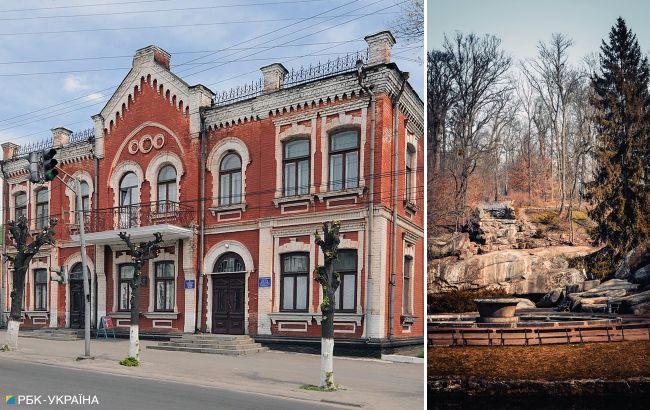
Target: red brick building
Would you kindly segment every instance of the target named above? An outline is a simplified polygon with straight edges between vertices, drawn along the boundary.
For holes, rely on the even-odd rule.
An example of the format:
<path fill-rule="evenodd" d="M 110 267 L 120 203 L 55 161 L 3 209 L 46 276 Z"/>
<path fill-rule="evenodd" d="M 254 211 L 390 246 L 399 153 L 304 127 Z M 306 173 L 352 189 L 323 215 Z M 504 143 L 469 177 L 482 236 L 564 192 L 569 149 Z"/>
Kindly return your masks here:
<path fill-rule="evenodd" d="M 130 260 L 117 233 L 127 230 L 134 240 L 151 240 L 153 232 L 162 232 L 165 247 L 142 273 L 147 279 L 141 290 L 141 332 L 203 332 L 249 334 L 261 340 L 304 339 L 319 335 L 321 291 L 311 272 L 324 259 L 314 242 L 313 232 L 326 220 L 341 220 L 342 241 L 337 269 L 341 276 L 334 335 L 354 341 L 415 341 L 424 335 L 424 182 L 423 103 L 391 58 L 392 34 L 384 32 L 366 37 L 369 50 L 310 69 L 289 72 L 280 63 L 262 67 L 263 80 L 216 96 L 203 85 L 189 85 L 170 71 L 170 54 L 153 45 L 136 51 L 132 68 L 101 112 L 93 117 L 94 129 L 76 134 L 64 128 L 54 128 L 52 140 L 40 146 L 20 147 L 11 143 L 4 143 L 5 221 L 26 214 L 34 230 L 46 223 L 49 215 L 59 217 L 56 246 L 44 248 L 34 259 L 27 278 L 23 327 L 83 327 L 83 303 L 78 228 L 75 212 L 75 193 L 58 180 L 42 184 L 29 183 L 25 169 L 28 152 L 51 145 L 57 149 L 62 171 L 81 179 L 91 283 L 92 326 L 103 316 L 111 316 L 118 327 L 128 327 Z M 3 264 L 3 307 L 6 315 L 9 304 L 11 266 Z M 50 280 L 49 268 L 66 268 L 65 283 Z M 360 72 L 355 65 L 358 56 L 366 63 Z M 13 252 L 9 237 L 5 237 L 6 251 Z"/>

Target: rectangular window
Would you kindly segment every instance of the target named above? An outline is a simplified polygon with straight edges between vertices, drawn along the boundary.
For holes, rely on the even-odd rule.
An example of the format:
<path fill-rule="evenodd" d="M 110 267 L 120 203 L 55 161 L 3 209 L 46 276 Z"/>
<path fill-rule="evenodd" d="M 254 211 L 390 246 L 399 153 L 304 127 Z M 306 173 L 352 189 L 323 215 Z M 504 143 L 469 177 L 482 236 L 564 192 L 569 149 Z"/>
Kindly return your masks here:
<path fill-rule="evenodd" d="M 334 134 L 330 137 L 329 162 L 329 190 L 334 191 L 359 187 L 359 136 L 357 131 L 346 131 Z"/>
<path fill-rule="evenodd" d="M 289 196 L 309 194 L 310 176 L 310 147 L 309 140 L 302 139 L 285 142 L 283 148 L 283 179 L 284 183 L 283 196 Z"/>
<path fill-rule="evenodd" d="M 134 277 L 134 266 L 131 264 L 123 264 L 118 266 L 118 273 L 119 277 L 118 284 L 118 310 L 123 311 L 129 311 L 131 306 L 131 284 Z"/>
<path fill-rule="evenodd" d="M 47 290 L 48 280 L 47 269 L 34 269 L 34 309 L 43 311 L 47 309 Z"/>
<path fill-rule="evenodd" d="M 155 288 L 156 296 L 155 311 L 174 311 L 175 291 L 174 262 L 170 261 L 165 261 L 155 263 Z"/>
<path fill-rule="evenodd" d="M 412 263 L 413 259 L 409 256 L 405 256 L 404 259 L 403 285 L 403 305 L 402 310 L 403 314 L 411 314 L 411 281 Z"/>
<path fill-rule="evenodd" d="M 342 312 L 352 312 L 356 311 L 356 296 L 357 274 L 357 250 L 339 250 L 338 257 L 333 263 L 334 272 L 339 272 L 340 283 L 335 293 L 335 300 L 336 310 Z"/>
<path fill-rule="evenodd" d="M 20 193 L 15 196 L 15 215 L 14 220 L 18 220 L 21 216 L 23 216 L 27 217 L 27 197 L 26 193 Z"/>
<path fill-rule="evenodd" d="M 36 192 L 36 229 L 43 229 L 49 225 L 49 210 L 48 189 L 41 189 Z"/>
<path fill-rule="evenodd" d="M 280 311 L 307 311 L 309 298 L 309 253 L 293 253 L 281 255 L 281 294 L 280 296 L 281 302 Z"/>
<path fill-rule="evenodd" d="M 414 180 L 415 176 L 413 171 L 415 167 L 415 151 L 413 147 L 409 144 L 407 147 L 405 159 L 405 194 L 406 200 L 410 202 L 414 202 L 415 198 L 414 185 Z"/>

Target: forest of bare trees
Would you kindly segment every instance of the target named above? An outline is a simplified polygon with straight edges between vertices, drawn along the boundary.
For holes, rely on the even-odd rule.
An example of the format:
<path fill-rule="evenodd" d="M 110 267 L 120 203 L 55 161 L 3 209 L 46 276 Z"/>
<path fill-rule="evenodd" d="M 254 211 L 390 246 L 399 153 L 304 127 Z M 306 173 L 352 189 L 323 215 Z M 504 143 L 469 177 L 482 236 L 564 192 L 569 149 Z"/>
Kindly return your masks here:
<path fill-rule="evenodd" d="M 567 219 L 574 209 L 585 206 L 585 186 L 592 178 L 594 167 L 592 152 L 595 141 L 595 129 L 592 123 L 593 109 L 590 101 L 592 90 L 590 83 L 596 61 L 595 57 L 571 55 L 573 41 L 564 34 L 553 34 L 537 44 L 537 56 L 517 62 L 511 59 L 498 38 L 488 35 L 456 33 L 446 37 L 439 47 L 428 52 L 428 76 L 427 80 L 429 176 L 429 233 L 458 230 L 465 224 L 470 206 L 480 201 L 513 200 L 516 206 L 556 206 L 561 216 Z"/>

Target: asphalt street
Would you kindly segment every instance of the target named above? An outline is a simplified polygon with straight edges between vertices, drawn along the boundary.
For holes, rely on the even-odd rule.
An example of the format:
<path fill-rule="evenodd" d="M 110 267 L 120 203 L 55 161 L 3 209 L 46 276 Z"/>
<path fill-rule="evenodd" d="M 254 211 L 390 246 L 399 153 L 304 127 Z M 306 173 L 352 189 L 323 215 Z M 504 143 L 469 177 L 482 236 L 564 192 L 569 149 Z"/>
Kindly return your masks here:
<path fill-rule="evenodd" d="M 174 410 L 203 409 L 331 409 L 342 407 L 287 398 L 209 387 L 124 376 L 119 376 L 92 371 L 80 370 L 54 366 L 0 359 L 0 409 L 20 409 L 57 407 L 61 408 L 138 409 Z M 75 405 L 73 401 L 68 404 L 50 404 L 48 396 L 54 395 L 85 396 L 89 402 L 96 395 L 98 404 Z M 5 395 L 30 395 L 41 396 L 42 405 L 6 405 Z"/>

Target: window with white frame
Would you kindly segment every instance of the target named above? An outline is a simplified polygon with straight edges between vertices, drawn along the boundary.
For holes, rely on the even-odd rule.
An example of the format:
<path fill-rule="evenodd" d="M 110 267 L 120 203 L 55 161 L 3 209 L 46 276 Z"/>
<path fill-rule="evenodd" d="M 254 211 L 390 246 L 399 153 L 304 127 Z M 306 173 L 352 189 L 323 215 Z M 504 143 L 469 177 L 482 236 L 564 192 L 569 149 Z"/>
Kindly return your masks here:
<path fill-rule="evenodd" d="M 162 261 L 160 262 L 156 262 L 155 267 L 155 284 L 156 294 L 155 311 L 163 311 L 170 312 L 174 310 L 175 298 L 174 261 Z"/>
<path fill-rule="evenodd" d="M 47 296 L 48 274 L 47 269 L 34 269 L 34 310 L 41 311 L 47 310 Z"/>
<path fill-rule="evenodd" d="M 14 220 L 16 221 L 22 216 L 27 217 L 27 194 L 24 192 L 20 192 L 14 196 Z"/>
<path fill-rule="evenodd" d="M 415 202 L 416 193 L 415 190 L 415 179 L 416 175 L 415 171 L 416 167 L 415 155 L 416 151 L 412 144 L 407 144 L 405 159 L 405 197 L 406 201 L 411 203 Z"/>
<path fill-rule="evenodd" d="M 304 139 L 289 141 L 284 143 L 283 152 L 283 170 L 284 196 L 290 196 L 303 195 L 309 193 L 310 179 L 310 147 L 309 140 Z"/>
<path fill-rule="evenodd" d="M 129 311 L 131 307 L 131 284 L 133 280 L 135 270 L 133 264 L 120 264 L 118 267 L 118 311 Z"/>
<path fill-rule="evenodd" d="M 309 253 L 288 253 L 281 256 L 281 293 L 280 298 L 281 302 L 280 307 L 280 311 L 307 311 L 309 298 Z"/>
<path fill-rule="evenodd" d="M 241 203 L 242 191 L 242 162 L 240 156 L 235 153 L 228 153 L 221 161 L 219 171 L 219 206 L 225 206 L 232 205 Z"/>
<path fill-rule="evenodd" d="M 403 285 L 403 303 L 402 310 L 403 314 L 411 314 L 411 279 L 413 262 L 413 258 L 410 256 L 404 256 Z"/>
<path fill-rule="evenodd" d="M 120 182 L 120 190 L 119 201 L 120 213 L 119 228 L 124 229 L 137 226 L 137 216 L 138 214 L 136 205 L 139 201 L 139 183 L 138 178 L 134 172 L 127 172 L 122 178 Z"/>
<path fill-rule="evenodd" d="M 36 229 L 43 229 L 49 225 L 49 206 L 48 191 L 45 187 L 36 191 Z"/>
<path fill-rule="evenodd" d="M 359 186 L 359 133 L 356 131 L 345 131 L 334 134 L 330 136 L 329 156 L 329 190 L 334 191 L 355 188 Z"/>
<path fill-rule="evenodd" d="M 90 209 L 90 193 L 89 184 L 83 180 L 80 184 L 80 189 L 82 209 L 85 218 L 84 221 L 88 223 L 88 213 Z M 75 212 L 75 217 L 74 219 L 76 223 L 79 223 L 79 219 L 78 212 Z M 76 208 L 76 202 L 75 205 Z"/>
<path fill-rule="evenodd" d="M 157 191 L 157 197 L 158 201 L 157 208 L 159 213 L 171 212 L 175 210 L 177 198 L 177 173 L 175 168 L 171 165 L 167 165 L 162 167 L 158 174 Z"/>
<path fill-rule="evenodd" d="M 213 268 L 213 272 L 222 273 L 238 273 L 245 272 L 245 265 L 243 260 L 241 256 L 234 252 L 227 252 L 219 257 L 215 264 Z"/>
<path fill-rule="evenodd" d="M 357 251 L 345 249 L 338 252 L 337 259 L 333 261 L 333 267 L 334 271 L 339 273 L 340 283 L 335 293 L 335 307 L 338 312 L 354 312 L 356 309 L 356 293 L 357 271 Z"/>

